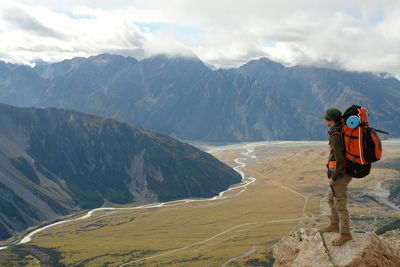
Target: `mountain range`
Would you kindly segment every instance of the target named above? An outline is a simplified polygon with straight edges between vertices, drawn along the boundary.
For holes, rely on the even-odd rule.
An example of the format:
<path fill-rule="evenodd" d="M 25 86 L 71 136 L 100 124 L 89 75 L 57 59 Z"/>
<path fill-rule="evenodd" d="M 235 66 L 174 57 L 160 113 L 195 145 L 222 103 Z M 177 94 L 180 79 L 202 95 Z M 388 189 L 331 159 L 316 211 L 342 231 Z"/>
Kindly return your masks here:
<path fill-rule="evenodd" d="M 42 63 L 32 68 L 28 66 L 0 62 L 0 102 L 18 106 L 28 106 L 68 108 L 97 115 L 110 117 L 137 125 L 146 129 L 181 140 L 219 141 L 223 142 L 273 140 L 325 140 L 327 136 L 326 129 L 320 117 L 326 107 L 337 107 L 343 110 L 353 104 L 365 106 L 369 110 L 371 126 L 391 132 L 391 137 L 400 137 L 400 126 L 396 122 L 400 121 L 400 81 L 386 73 L 355 72 L 308 66 L 296 66 L 288 67 L 265 58 L 251 61 L 237 68 L 213 70 L 196 57 L 187 57 L 159 55 L 138 61 L 134 58 L 107 54 L 102 54 L 86 58 L 75 58 L 56 63 Z"/>
<path fill-rule="evenodd" d="M 164 201 L 193 197 L 213 197 L 230 186 L 241 181 L 241 175 L 211 155 L 190 145 L 176 140 L 170 137 L 151 132 L 130 124 L 112 119 L 86 114 L 67 109 L 47 108 L 23 108 L 0 104 L 0 239 L 6 238 L 28 227 L 61 215 L 110 204 L 138 203 Z"/>

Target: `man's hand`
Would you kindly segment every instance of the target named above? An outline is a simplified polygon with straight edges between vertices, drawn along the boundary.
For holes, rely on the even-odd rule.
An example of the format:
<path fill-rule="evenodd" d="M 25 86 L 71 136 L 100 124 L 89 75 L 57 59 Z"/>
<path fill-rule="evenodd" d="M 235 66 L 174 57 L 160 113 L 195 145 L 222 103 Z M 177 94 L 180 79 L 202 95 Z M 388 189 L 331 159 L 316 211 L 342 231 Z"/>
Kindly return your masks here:
<path fill-rule="evenodd" d="M 329 179 L 329 183 L 331 186 L 334 182 L 332 179 Z"/>

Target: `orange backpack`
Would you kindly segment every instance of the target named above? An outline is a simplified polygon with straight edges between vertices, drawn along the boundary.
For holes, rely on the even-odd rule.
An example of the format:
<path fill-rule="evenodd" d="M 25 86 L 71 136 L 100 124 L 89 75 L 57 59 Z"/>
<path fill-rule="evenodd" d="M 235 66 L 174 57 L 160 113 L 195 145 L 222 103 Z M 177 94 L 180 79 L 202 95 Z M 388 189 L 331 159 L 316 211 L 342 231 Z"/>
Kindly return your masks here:
<path fill-rule="evenodd" d="M 364 177 L 370 173 L 371 163 L 380 160 L 382 153 L 382 147 L 381 140 L 376 132 L 389 133 L 369 127 L 368 120 L 368 116 L 366 108 L 355 105 L 351 105 L 343 114 L 343 120 L 345 123 L 342 129 L 342 135 L 344 143 L 346 173 L 351 176 L 356 178 L 360 178 Z"/>

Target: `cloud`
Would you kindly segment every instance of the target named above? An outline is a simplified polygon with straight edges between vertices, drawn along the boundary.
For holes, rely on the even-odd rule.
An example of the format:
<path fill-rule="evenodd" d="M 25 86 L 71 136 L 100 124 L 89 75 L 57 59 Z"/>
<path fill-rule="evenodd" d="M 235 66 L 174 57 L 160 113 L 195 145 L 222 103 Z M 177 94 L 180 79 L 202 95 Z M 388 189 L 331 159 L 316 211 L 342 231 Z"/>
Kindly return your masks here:
<path fill-rule="evenodd" d="M 31 32 L 40 36 L 46 36 L 56 38 L 63 38 L 63 35 L 58 33 L 54 30 L 46 26 L 41 23 L 34 17 L 30 15 L 23 10 L 13 7 L 3 10 L 2 15 L 5 22 L 12 28 L 19 29 L 25 31 Z"/>
<path fill-rule="evenodd" d="M 84 16 L 81 14 L 74 12 L 77 16 L 72 17 L 62 12 L 58 12 L 40 6 L 36 7 L 17 4 L 9 3 L 5 7 L 1 7 L 2 12 L 0 27 L 0 50 L 7 55 L 3 60 L 14 62 L 29 64 L 35 61 L 41 60 L 46 61 L 57 61 L 78 56 L 88 56 L 105 52 L 128 55 L 136 57 L 144 56 L 144 44 L 149 37 L 148 34 L 141 32 L 131 19 L 124 16 L 120 16 L 118 12 L 111 12 L 103 10 L 89 10 L 94 13 L 94 17 Z"/>
<path fill-rule="evenodd" d="M 250 0 L 244 1 L 221 0 L 217 1 L 207 0 L 200 1 L 188 0 L 133 0 L 104 1 L 62 0 L 58 1 L 40 0 L 33 1 L 21 0 L 16 2 L 5 2 L 0 5 L 1 10 L 14 10 L 0 17 L 0 48 L 5 60 L 27 63 L 37 60 L 54 61 L 77 56 L 87 56 L 104 52 L 133 56 L 140 59 L 158 53 L 164 53 L 190 55 L 196 54 L 201 60 L 218 67 L 233 67 L 253 59 L 265 56 L 287 65 L 303 64 L 360 71 L 390 72 L 400 76 L 400 49 L 398 45 L 400 38 L 400 2 L 393 0 L 374 1 L 370 0 L 346 1 L 342 0 L 332 1 L 303 0 L 295 1 Z"/>

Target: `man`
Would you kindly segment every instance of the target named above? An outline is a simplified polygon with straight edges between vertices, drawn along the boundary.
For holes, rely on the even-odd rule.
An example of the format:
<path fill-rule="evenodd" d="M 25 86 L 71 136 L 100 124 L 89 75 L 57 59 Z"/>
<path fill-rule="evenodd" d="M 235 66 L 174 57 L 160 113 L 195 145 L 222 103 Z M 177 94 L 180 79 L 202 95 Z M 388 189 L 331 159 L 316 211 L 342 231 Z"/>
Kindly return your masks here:
<path fill-rule="evenodd" d="M 339 246 L 345 243 L 352 238 L 349 226 L 349 216 L 347 208 L 347 187 L 352 179 L 352 177 L 345 173 L 343 143 L 341 132 L 342 124 L 342 115 L 341 111 L 335 108 L 330 108 L 326 110 L 326 114 L 320 118 L 325 118 L 326 124 L 330 128 L 328 132 L 330 139 L 329 143 L 330 147 L 329 161 L 327 165 L 328 169 L 328 174 L 330 187 L 327 193 L 327 198 L 331 213 L 330 216 L 330 225 L 321 229 L 320 232 L 339 232 L 340 236 L 336 239 L 332 241 L 332 245 Z"/>

